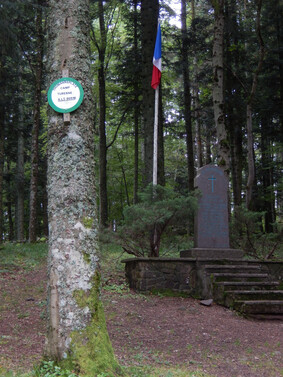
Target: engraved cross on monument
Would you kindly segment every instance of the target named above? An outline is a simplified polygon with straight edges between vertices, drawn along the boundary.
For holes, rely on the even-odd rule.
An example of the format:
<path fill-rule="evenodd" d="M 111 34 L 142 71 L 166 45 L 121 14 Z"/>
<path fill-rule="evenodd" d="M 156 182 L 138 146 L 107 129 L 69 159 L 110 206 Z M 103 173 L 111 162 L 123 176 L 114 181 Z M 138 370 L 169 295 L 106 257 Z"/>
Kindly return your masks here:
<path fill-rule="evenodd" d="M 221 258 L 241 258 L 243 254 L 242 250 L 230 249 L 228 211 L 228 179 L 223 170 L 217 166 L 207 165 L 198 170 L 195 180 L 195 187 L 199 189 L 201 194 L 198 204 L 198 209 L 195 221 L 195 225 L 194 248 L 190 250 L 181 251 L 181 257 L 189 257 L 212 258 L 218 259 Z"/>

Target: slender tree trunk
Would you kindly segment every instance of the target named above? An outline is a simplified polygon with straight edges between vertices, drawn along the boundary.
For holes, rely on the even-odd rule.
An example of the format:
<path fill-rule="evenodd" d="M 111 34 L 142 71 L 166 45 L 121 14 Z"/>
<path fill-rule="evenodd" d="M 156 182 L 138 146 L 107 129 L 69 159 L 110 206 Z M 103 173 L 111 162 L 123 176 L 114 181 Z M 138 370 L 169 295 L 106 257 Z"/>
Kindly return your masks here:
<path fill-rule="evenodd" d="M 227 22 L 230 26 L 226 32 L 225 64 L 228 68 L 225 75 L 226 83 L 226 92 L 229 99 L 226 106 L 227 116 L 227 123 L 229 131 L 229 135 L 231 160 L 231 173 L 233 192 L 233 198 L 234 206 L 239 207 L 241 204 L 242 181 L 243 159 L 243 136 L 242 126 L 244 122 L 243 112 L 238 97 L 238 94 L 242 89 L 238 79 L 232 74 L 233 70 L 237 72 L 239 69 L 240 61 L 238 49 L 230 48 L 233 46 L 239 46 L 239 41 L 240 29 L 237 8 L 237 0 L 232 0 L 226 3 L 226 12 Z"/>
<path fill-rule="evenodd" d="M 127 182 L 126 173 L 123 163 L 123 156 L 122 152 L 117 152 L 117 156 L 120 164 L 122 176 L 123 185 L 120 186 L 124 186 L 124 190 L 122 190 L 120 191 L 122 192 L 124 191 L 125 193 L 127 204 L 129 206 L 130 206 L 130 202 L 129 195 L 128 186 Z"/>
<path fill-rule="evenodd" d="M 119 367 L 114 358 L 107 331 L 100 299 L 100 277 L 97 252 L 98 248 L 97 237 L 98 228 L 95 186 L 93 111 L 90 69 L 90 39 L 89 0 L 66 0 L 62 2 L 55 0 L 49 0 L 48 34 L 49 52 L 48 56 L 49 68 L 49 85 L 61 76 L 63 68 L 69 70 L 69 75 L 80 82 L 84 90 L 84 100 L 80 107 L 70 114 L 70 122 L 64 122 L 61 114 L 49 109 L 48 144 L 48 193 L 49 237 L 49 262 L 48 315 L 49 319 L 47 351 L 49 357 L 67 362 L 81 375 L 94 376 L 104 373 L 112 377 L 119 375 Z"/>
<path fill-rule="evenodd" d="M 31 168 L 30 191 L 29 216 L 29 242 L 35 242 L 37 233 L 37 202 L 38 180 L 38 169 L 39 159 L 38 140 L 40 124 L 40 116 L 41 94 L 42 69 L 43 49 L 43 42 L 42 19 L 42 12 L 43 0 L 38 0 L 37 3 L 36 28 L 37 38 L 37 52 L 36 67 L 34 107 L 32 136 L 31 149 Z"/>
<path fill-rule="evenodd" d="M 242 132 L 241 125 L 236 119 L 236 122 L 230 123 L 236 127 L 232 131 L 231 129 L 231 134 L 233 134 L 233 139 L 231 143 L 231 167 L 232 177 L 233 191 L 234 205 L 240 206 L 242 201 L 242 177 L 243 159 L 242 136 Z"/>
<path fill-rule="evenodd" d="M 137 71 L 135 76 L 134 91 L 134 97 L 136 106 L 134 108 L 134 131 L 135 139 L 134 144 L 135 142 L 134 163 L 134 186 L 133 201 L 135 205 L 138 201 L 139 177 L 139 109 L 137 105 L 139 101 L 139 95 L 138 78 Z M 134 38 L 135 60 L 135 65 L 137 68 L 139 63 L 138 50 L 138 14 L 137 5 L 138 1 L 136 0 L 134 2 Z"/>
<path fill-rule="evenodd" d="M 265 232 L 269 233 L 274 231 L 274 224 L 276 220 L 275 203 L 275 198 L 273 184 L 273 166 L 272 161 L 270 139 L 268 133 L 268 118 L 264 117 L 262 120 L 261 133 L 261 158 L 262 176 L 263 190 L 265 194 L 264 197 L 264 206 L 265 216 L 264 214 L 265 222 Z"/>
<path fill-rule="evenodd" d="M 8 237 L 9 241 L 13 241 L 14 237 L 14 228 L 13 215 L 12 206 L 13 202 L 12 197 L 12 191 L 11 178 L 12 174 L 11 171 L 10 162 L 8 159 L 7 164 L 7 181 L 6 179 L 7 185 L 7 205 L 8 225 Z"/>
<path fill-rule="evenodd" d="M 182 26 L 181 30 L 182 34 L 182 60 L 183 80 L 184 88 L 183 86 L 184 94 L 184 112 L 186 135 L 187 157 L 188 181 L 188 188 L 191 192 L 194 188 L 194 160 L 192 123 L 191 108 L 191 95 L 190 78 L 188 62 L 188 47 L 187 24 L 186 20 L 187 16 L 186 0 L 181 0 L 181 22 Z"/>
<path fill-rule="evenodd" d="M 283 110 L 282 112 L 283 104 L 283 47 L 282 49 L 283 43 L 283 18 L 282 20 L 283 5 L 281 0 L 276 0 L 276 8 L 277 12 L 276 23 L 277 34 L 278 56 L 278 62 L 279 76 L 279 80 L 281 111 L 279 116 L 280 122 L 280 138 L 282 144 L 283 142 Z M 283 159 L 283 151 L 282 153 L 282 161 Z"/>
<path fill-rule="evenodd" d="M 17 231 L 16 235 L 17 241 L 22 242 L 24 241 L 24 185 L 25 181 L 24 172 L 24 141 L 23 130 L 18 130 L 18 151 L 17 174 L 17 204 L 16 206 L 17 210 L 16 217 Z"/>
<path fill-rule="evenodd" d="M 197 167 L 200 168 L 203 166 L 203 156 L 202 135 L 201 128 L 200 111 L 199 94 L 198 73 L 198 69 L 196 55 L 193 58 L 193 77 L 192 81 L 193 99 L 192 103 L 195 122 L 196 145 Z M 192 31 L 194 35 L 196 33 L 195 26 L 195 20 L 196 16 L 195 9 L 195 0 L 191 0 L 191 15 Z"/>
<path fill-rule="evenodd" d="M 206 124 L 206 137 L 205 141 L 206 151 L 206 164 L 210 164 L 212 161 L 211 154 L 211 132 L 208 126 Z"/>
<path fill-rule="evenodd" d="M 3 241 L 3 235 L 4 231 L 3 224 L 3 183 L 4 163 L 4 108 L 0 103 L 0 243 L 4 242 Z"/>
<path fill-rule="evenodd" d="M 259 73 L 261 70 L 264 58 L 265 51 L 264 50 L 264 43 L 261 35 L 260 20 L 261 14 L 262 0 L 257 0 L 257 7 L 256 28 L 256 32 L 260 50 L 259 51 L 259 58 L 257 67 L 253 75 L 253 80 L 252 85 L 247 104 L 246 113 L 247 142 L 248 148 L 248 175 L 246 191 L 246 207 L 251 210 L 253 206 L 253 190 L 255 179 L 255 170 L 254 147 L 253 135 L 252 122 L 252 107 L 256 91 Z"/>
<path fill-rule="evenodd" d="M 248 176 L 246 190 L 246 204 L 247 208 L 251 210 L 252 209 L 253 189 L 255 178 L 255 171 L 254 150 L 254 145 L 252 125 L 252 109 L 251 104 L 247 104 L 246 113 L 246 117 L 247 139 L 247 143 L 248 155 L 247 159 L 248 165 Z"/>
<path fill-rule="evenodd" d="M 225 123 L 224 98 L 224 59 L 223 55 L 224 51 L 223 47 L 224 39 L 224 0 L 212 0 L 212 4 L 214 9 L 214 17 L 215 15 L 214 28 L 213 57 L 212 56 L 213 74 L 213 98 L 214 116 L 217 136 L 218 144 L 218 164 L 228 176 L 230 168 L 230 152 L 228 139 L 228 135 Z"/>
<path fill-rule="evenodd" d="M 44 236 L 48 237 L 48 205 L 47 186 L 47 159 L 48 158 L 44 157 L 44 161 L 43 166 L 44 164 L 43 172 L 44 176 L 43 181 L 43 186 L 42 205 L 42 209 L 43 215 L 42 213 L 43 223 L 43 232 Z"/>
<path fill-rule="evenodd" d="M 152 67 L 152 62 L 156 37 L 159 8 L 159 4 L 158 0 L 141 0 L 141 33 L 142 55 L 142 106 L 143 126 L 144 148 L 144 165 L 143 184 L 145 186 L 152 182 L 153 172 L 153 134 L 154 114 L 155 92 L 151 87 Z"/>
<path fill-rule="evenodd" d="M 280 128 L 280 137 L 281 145 L 283 145 L 283 88 L 283 47 L 282 49 L 283 43 L 283 18 L 282 20 L 283 5 L 281 0 L 277 0 L 276 2 L 277 18 L 276 16 L 277 35 L 278 57 L 279 82 L 280 94 L 279 92 L 281 110 L 279 114 Z M 277 197 L 278 209 L 279 210 L 283 211 L 283 195 L 282 191 L 277 193 Z M 279 159 L 283 165 L 283 149 L 282 147 Z"/>
<path fill-rule="evenodd" d="M 20 98 L 19 109 L 18 136 L 17 164 L 17 172 L 16 181 L 17 191 L 16 214 L 16 240 L 20 242 L 24 242 L 24 182 L 25 184 L 24 175 L 24 138 L 23 131 L 24 133 L 23 114 L 23 104 Z M 22 88 L 21 89 L 20 93 L 23 93 Z"/>
<path fill-rule="evenodd" d="M 196 139 L 197 159 L 197 167 L 200 168 L 203 166 L 203 154 L 202 137 L 201 126 L 199 104 L 198 88 L 194 88 L 193 92 L 194 94 L 194 99 L 193 103 L 194 111 L 195 122 L 196 134 Z"/>
<path fill-rule="evenodd" d="M 100 31 L 101 43 L 99 47 L 99 67 L 98 71 L 99 91 L 99 194 L 100 202 L 99 213 L 100 227 L 107 227 L 108 215 L 108 206 L 107 183 L 107 156 L 106 133 L 105 129 L 106 117 L 106 108 L 105 75 L 105 62 L 106 40 L 106 32 L 104 18 L 104 12 L 103 1 L 99 0 L 98 4 L 99 8 L 99 19 Z"/>

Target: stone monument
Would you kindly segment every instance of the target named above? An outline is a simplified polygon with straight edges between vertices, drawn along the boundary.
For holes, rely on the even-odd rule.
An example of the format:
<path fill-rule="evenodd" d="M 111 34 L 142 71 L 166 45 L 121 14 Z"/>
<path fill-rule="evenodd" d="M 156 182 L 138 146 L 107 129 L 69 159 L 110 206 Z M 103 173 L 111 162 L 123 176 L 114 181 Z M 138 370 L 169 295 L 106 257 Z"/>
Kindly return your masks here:
<path fill-rule="evenodd" d="M 194 249 L 181 251 L 180 257 L 189 257 L 212 258 L 218 259 L 221 258 L 226 258 L 230 259 L 239 258 L 243 256 L 242 250 L 230 249 L 228 212 L 228 179 L 222 169 L 216 166 L 210 165 L 206 165 L 198 170 L 198 173 L 195 179 L 195 187 L 199 189 L 201 195 L 199 199 L 197 215 L 195 221 Z"/>

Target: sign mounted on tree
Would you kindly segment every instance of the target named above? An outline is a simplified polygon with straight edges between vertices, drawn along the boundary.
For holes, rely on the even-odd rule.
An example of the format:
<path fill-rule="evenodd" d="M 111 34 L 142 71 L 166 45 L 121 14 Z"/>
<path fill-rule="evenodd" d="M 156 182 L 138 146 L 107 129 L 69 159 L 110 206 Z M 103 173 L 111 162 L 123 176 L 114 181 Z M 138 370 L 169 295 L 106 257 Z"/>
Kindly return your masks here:
<path fill-rule="evenodd" d="M 62 113 L 69 113 L 77 109 L 81 104 L 83 100 L 84 92 L 82 87 L 80 83 L 76 80 L 72 78 L 66 77 L 62 77 L 64 78 L 59 79 L 52 83 L 48 91 L 48 102 L 51 107 L 56 111 Z"/>

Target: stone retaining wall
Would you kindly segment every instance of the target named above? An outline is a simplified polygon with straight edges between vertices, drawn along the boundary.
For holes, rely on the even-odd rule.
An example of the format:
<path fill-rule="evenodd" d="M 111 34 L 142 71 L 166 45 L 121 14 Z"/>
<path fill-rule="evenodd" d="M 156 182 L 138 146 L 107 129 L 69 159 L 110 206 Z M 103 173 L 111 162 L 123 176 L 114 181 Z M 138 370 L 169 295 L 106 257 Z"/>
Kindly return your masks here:
<path fill-rule="evenodd" d="M 192 295 L 196 293 L 196 261 L 194 260 L 176 258 L 133 258 L 121 261 L 125 264 L 126 275 L 130 288 L 143 292 L 157 291 L 159 292 L 170 291 L 189 294 Z"/>
<path fill-rule="evenodd" d="M 208 286 L 211 284 L 211 280 L 203 272 L 202 266 L 206 264 L 217 263 L 221 264 L 225 263 L 232 264 L 236 261 L 220 260 L 216 261 L 211 259 L 207 260 L 201 260 L 193 258 L 132 258 L 121 261 L 125 264 L 126 277 L 131 288 L 138 291 L 147 293 L 152 291 L 161 292 L 171 291 L 177 293 L 184 293 L 188 295 L 204 298 L 207 296 L 207 291 L 210 290 Z M 283 282 L 283 262 L 263 262 L 252 260 L 254 261 L 245 261 L 245 263 L 256 263 L 261 265 L 263 270 L 269 273 L 271 280 Z"/>

